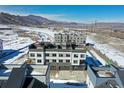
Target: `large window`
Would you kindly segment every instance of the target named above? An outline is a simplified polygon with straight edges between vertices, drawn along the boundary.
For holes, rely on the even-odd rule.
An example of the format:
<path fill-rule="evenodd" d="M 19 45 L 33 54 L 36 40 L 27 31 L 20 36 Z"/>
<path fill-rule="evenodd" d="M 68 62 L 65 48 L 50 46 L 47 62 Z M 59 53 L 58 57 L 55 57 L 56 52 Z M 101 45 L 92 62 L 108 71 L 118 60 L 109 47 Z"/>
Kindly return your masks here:
<path fill-rule="evenodd" d="M 30 53 L 30 57 L 35 57 L 35 54 L 34 53 Z"/>
<path fill-rule="evenodd" d="M 63 54 L 59 54 L 59 57 L 63 57 Z"/>
<path fill-rule="evenodd" d="M 66 54 L 66 57 L 70 57 L 70 54 Z"/>
<path fill-rule="evenodd" d="M 42 61 L 43 60 L 39 59 L 38 58 L 37 63 L 42 63 Z"/>
<path fill-rule="evenodd" d="M 42 54 L 38 53 L 37 52 L 37 57 L 42 57 Z"/>
<path fill-rule="evenodd" d="M 66 60 L 66 63 L 70 63 L 70 60 Z"/>
<path fill-rule="evenodd" d="M 56 56 L 55 52 L 54 54 L 52 54 L 53 57 L 57 57 Z"/>
<path fill-rule="evenodd" d="M 78 60 L 74 60 L 73 63 L 76 64 L 78 63 Z"/>
<path fill-rule="evenodd" d="M 85 64 L 85 61 L 81 60 L 80 59 L 80 64 Z"/>
<path fill-rule="evenodd" d="M 80 57 L 83 58 L 86 56 L 83 54 L 81 54 Z"/>
<path fill-rule="evenodd" d="M 78 58 L 78 54 L 74 54 L 74 58 Z"/>
<path fill-rule="evenodd" d="M 49 53 L 46 53 L 46 56 L 49 57 Z"/>
<path fill-rule="evenodd" d="M 49 62 L 48 58 L 47 60 L 46 58 L 46 62 Z"/>
<path fill-rule="evenodd" d="M 64 62 L 62 61 L 64 60 L 59 60 L 60 63 Z"/>
<path fill-rule="evenodd" d="M 56 62 L 55 58 L 54 60 L 53 58 L 52 62 Z"/>

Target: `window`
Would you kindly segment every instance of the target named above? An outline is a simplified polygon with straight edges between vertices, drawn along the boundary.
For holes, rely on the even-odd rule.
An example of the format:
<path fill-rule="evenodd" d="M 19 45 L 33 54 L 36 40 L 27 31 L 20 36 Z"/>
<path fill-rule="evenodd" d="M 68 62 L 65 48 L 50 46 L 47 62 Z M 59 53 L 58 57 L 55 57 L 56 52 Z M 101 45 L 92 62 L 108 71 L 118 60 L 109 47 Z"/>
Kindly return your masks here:
<path fill-rule="evenodd" d="M 46 53 L 47 58 L 49 55 L 49 53 Z"/>
<path fill-rule="evenodd" d="M 43 60 L 39 59 L 38 58 L 37 63 L 42 63 L 42 61 Z"/>
<path fill-rule="evenodd" d="M 66 60 L 66 63 L 70 63 L 70 60 Z"/>
<path fill-rule="evenodd" d="M 83 57 L 86 55 L 82 54 L 80 56 L 81 58 L 85 58 Z"/>
<path fill-rule="evenodd" d="M 66 54 L 66 57 L 70 57 L 70 54 Z"/>
<path fill-rule="evenodd" d="M 58 61 L 62 63 L 63 61 L 64 60 L 60 60 Z"/>
<path fill-rule="evenodd" d="M 78 58 L 78 54 L 74 54 L 74 57 L 77 58 Z"/>
<path fill-rule="evenodd" d="M 49 60 L 46 60 L 46 62 L 49 62 Z"/>
<path fill-rule="evenodd" d="M 59 54 L 59 57 L 63 57 L 63 54 Z"/>
<path fill-rule="evenodd" d="M 78 63 L 78 60 L 74 60 L 73 63 L 76 64 Z"/>
<path fill-rule="evenodd" d="M 53 58 L 52 62 L 56 62 L 55 58 L 54 60 Z"/>
<path fill-rule="evenodd" d="M 30 53 L 30 57 L 35 57 L 35 54 L 34 53 Z"/>
<path fill-rule="evenodd" d="M 85 62 L 86 61 L 80 60 L 80 64 L 84 64 Z"/>
<path fill-rule="evenodd" d="M 42 56 L 39 52 L 37 55 L 37 57 L 41 57 Z"/>
<path fill-rule="evenodd" d="M 56 54 L 52 54 L 53 57 L 56 57 Z"/>

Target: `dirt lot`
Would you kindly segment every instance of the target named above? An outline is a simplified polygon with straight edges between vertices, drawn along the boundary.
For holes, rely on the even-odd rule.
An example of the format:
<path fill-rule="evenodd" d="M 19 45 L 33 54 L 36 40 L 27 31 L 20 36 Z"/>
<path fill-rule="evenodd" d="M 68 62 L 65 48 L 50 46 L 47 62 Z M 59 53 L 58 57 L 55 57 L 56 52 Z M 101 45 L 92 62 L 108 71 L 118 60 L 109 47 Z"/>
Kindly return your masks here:
<path fill-rule="evenodd" d="M 52 70 L 51 73 L 51 77 L 49 78 L 53 79 L 57 79 L 68 80 L 76 80 L 81 82 L 85 82 L 86 80 L 86 74 L 87 76 L 86 71 L 74 71 L 64 70 L 58 71 Z"/>

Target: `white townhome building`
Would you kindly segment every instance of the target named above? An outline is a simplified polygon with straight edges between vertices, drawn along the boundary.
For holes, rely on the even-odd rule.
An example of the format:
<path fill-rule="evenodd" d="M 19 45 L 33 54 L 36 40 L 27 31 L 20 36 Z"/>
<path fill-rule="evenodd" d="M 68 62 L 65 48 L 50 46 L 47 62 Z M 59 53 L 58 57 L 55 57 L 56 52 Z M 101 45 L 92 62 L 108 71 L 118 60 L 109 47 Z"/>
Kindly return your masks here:
<path fill-rule="evenodd" d="M 86 34 L 81 32 L 75 32 L 77 31 L 73 32 L 69 32 L 57 33 L 54 35 L 55 39 L 55 43 L 58 45 L 63 44 L 61 45 L 65 45 L 69 43 L 73 43 L 77 45 L 83 45 L 85 42 L 86 38 Z"/>
<path fill-rule="evenodd" d="M 77 66 L 84 65 L 85 63 L 86 55 L 86 51 L 85 46 L 76 46 L 75 48 L 72 46 L 69 47 L 65 46 L 55 45 L 48 43 L 50 44 L 46 44 L 44 45 L 40 44 L 36 45 L 36 44 L 29 48 L 29 59 L 32 60 L 33 63 L 36 64 L 44 64 L 44 65 L 49 63 L 53 63 L 53 64 L 55 63 L 57 65 L 61 65 L 59 64 L 64 65 Z"/>

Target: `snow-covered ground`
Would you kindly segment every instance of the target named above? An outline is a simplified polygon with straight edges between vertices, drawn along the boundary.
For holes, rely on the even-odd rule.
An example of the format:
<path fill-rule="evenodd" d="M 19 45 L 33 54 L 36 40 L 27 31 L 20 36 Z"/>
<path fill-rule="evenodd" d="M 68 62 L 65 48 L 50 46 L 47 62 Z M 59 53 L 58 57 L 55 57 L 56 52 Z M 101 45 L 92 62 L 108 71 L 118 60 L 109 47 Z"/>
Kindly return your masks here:
<path fill-rule="evenodd" d="M 10 49 L 17 50 L 24 47 L 29 45 L 33 43 L 33 42 L 30 38 L 16 37 L 14 39 L 12 38 L 8 43 L 5 39 L 4 41 L 5 41 L 3 44 L 4 50 Z"/>
<path fill-rule="evenodd" d="M 95 48 L 97 48 L 98 49 L 110 59 L 114 62 L 116 62 L 120 67 L 124 67 L 124 53 L 122 53 L 119 51 L 115 49 L 114 49 L 111 47 L 107 45 L 96 44 Z"/>
<path fill-rule="evenodd" d="M 58 80 L 52 79 L 50 79 L 50 88 L 87 88 L 87 85 L 81 82 L 74 80 L 62 80 L 56 79 Z"/>
<path fill-rule="evenodd" d="M 26 54 L 27 54 L 28 50 L 29 49 L 25 46 L 27 46 L 33 43 L 33 41 L 29 38 L 16 37 L 15 36 L 16 40 L 12 38 L 11 39 L 9 42 L 6 42 L 6 40 L 4 40 L 3 47 L 4 47 L 4 51 L 6 51 L 6 52 L 10 50 L 13 50 L 10 52 L 14 52 L 15 53 L 13 53 L 10 55 L 1 59 L 0 58 L 0 62 L 4 63 L 5 64 L 9 64 L 13 62 L 17 59 L 21 57 Z M 17 51 L 15 52 L 13 51 Z M 25 49 L 22 49 L 23 48 Z"/>
<path fill-rule="evenodd" d="M 94 44 L 94 48 L 95 48 L 101 51 L 102 54 L 104 54 L 110 59 L 114 62 L 115 62 L 119 65 L 117 66 L 124 67 L 124 53 L 123 53 L 120 51 L 107 44 L 103 43 L 105 44 L 99 43 L 101 42 L 97 39 L 96 41 L 95 36 L 97 34 L 90 34 L 89 36 L 88 34 L 86 41 L 87 43 L 91 43 Z"/>
<path fill-rule="evenodd" d="M 4 40 L 3 41 L 3 49 L 4 49 L 3 53 L 10 54 L 8 53 L 14 52 L 15 53 L 13 53 L 10 55 L 0 59 L 1 64 L 2 63 L 9 64 L 13 62 L 24 55 L 28 52 L 28 48 L 25 47 L 35 42 L 30 39 L 32 38 L 26 37 L 19 37 L 17 33 L 16 33 L 12 30 L 10 30 L 5 32 L 3 30 L 3 34 L 0 35 L 0 39 Z M 35 33 L 41 38 L 41 41 L 48 42 L 54 42 L 54 35 L 56 32 L 52 30 L 45 28 L 37 28 L 33 27 L 19 26 L 14 26 L 18 29 L 23 30 L 21 31 L 26 31 L 30 33 L 34 32 Z M 19 62 L 19 64 L 22 63 L 24 62 Z M 23 48 L 25 49 L 20 49 Z M 20 50 L 18 51 L 16 50 Z M 13 51 L 15 51 L 17 52 L 15 52 Z"/>
<path fill-rule="evenodd" d="M 3 76 L 9 76 L 12 70 L 1 69 L 0 71 L 0 75 Z"/>
<path fill-rule="evenodd" d="M 6 64 L 11 64 L 12 63 L 19 58 L 28 53 L 28 48 L 24 48 L 24 49 L 17 51 L 5 57 L 0 59 L 0 62 Z M 21 62 L 18 64 L 23 63 L 24 63 L 26 59 L 24 60 L 22 61 L 24 62 Z"/>
<path fill-rule="evenodd" d="M 20 29 L 25 31 L 34 32 L 41 36 L 42 40 L 46 42 L 54 42 L 54 34 L 58 32 L 56 32 L 51 29 L 45 28 L 40 28 L 30 27 L 22 26 L 18 26 L 17 30 L 18 29 Z"/>
<path fill-rule="evenodd" d="M 17 59 L 21 57 L 27 53 L 28 51 L 28 50 L 27 46 L 33 43 L 35 43 L 28 37 L 17 37 L 19 36 L 15 33 L 14 32 L 13 30 L 10 30 L 11 33 L 13 33 L 13 34 L 9 34 L 9 30 L 8 33 L 8 35 L 5 34 L 7 33 L 4 33 L 4 29 L 3 32 L 4 34 L 2 34 L 0 35 L 0 39 L 4 40 L 3 41 L 3 54 L 0 55 L 0 63 L 9 64 L 13 62 Z M 3 59 L 2 57 L 3 55 Z M 20 63 L 22 63 L 21 61 Z M 2 33 L 2 30 L 1 31 Z M 13 54 L 10 54 L 11 53 Z M 9 54 L 11 55 L 8 55 Z"/>

